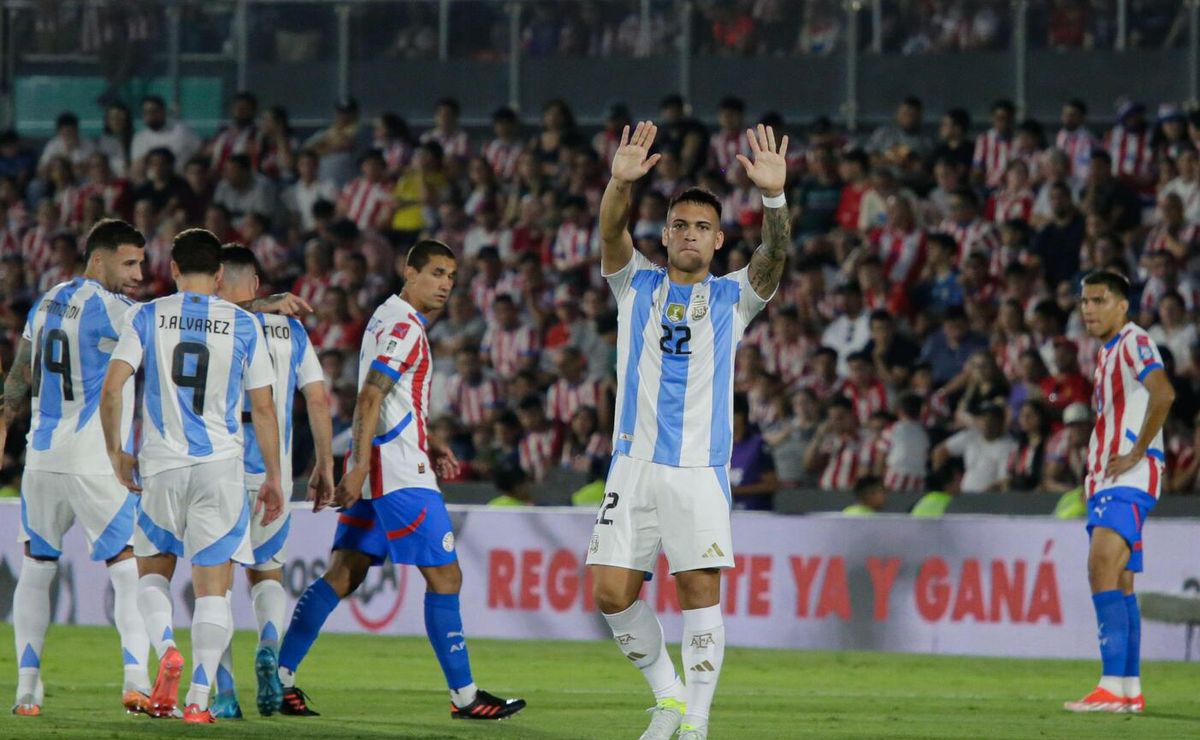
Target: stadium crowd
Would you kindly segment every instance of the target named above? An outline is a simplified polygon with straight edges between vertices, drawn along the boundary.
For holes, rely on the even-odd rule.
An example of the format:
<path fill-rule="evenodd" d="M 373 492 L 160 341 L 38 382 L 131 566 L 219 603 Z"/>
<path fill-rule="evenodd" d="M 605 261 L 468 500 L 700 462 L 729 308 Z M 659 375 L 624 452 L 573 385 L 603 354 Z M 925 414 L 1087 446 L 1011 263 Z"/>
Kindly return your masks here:
<path fill-rule="evenodd" d="M 711 128 L 691 116 L 684 100 L 668 95 L 655 113 L 661 160 L 636 192 L 632 230 L 638 250 L 660 265 L 666 261 L 660 238 L 671 196 L 695 184 L 719 194 L 726 240 L 714 272 L 741 269 L 759 243 L 763 202 L 734 158 L 747 150 L 745 127 L 761 120 L 789 132 L 794 248 L 780 292 L 749 330 L 737 355 L 732 480 L 736 506 L 770 509 L 775 492 L 798 487 L 844 490 L 877 475 L 892 492 L 957 487 L 967 493 L 1013 490 L 1068 491 L 1080 486 L 1091 424 L 1091 380 L 1097 343 L 1084 333 L 1077 305 L 1080 277 L 1091 269 L 1119 270 L 1136 286 L 1135 316 L 1162 348 L 1179 395 L 1167 427 L 1168 494 L 1192 493 L 1197 487 L 1196 414 L 1200 407 L 1200 341 L 1194 319 L 1200 306 L 1200 114 L 1125 101 L 1113 120 L 1090 122 L 1086 104 L 1068 100 L 1054 125 L 1016 118 L 1013 104 L 999 99 L 978 135 L 966 110 L 948 110 L 935 123 L 915 97 L 900 101 L 893 122 L 855 136 L 823 120 L 791 128 L 775 113 L 752 115 L 743 100 L 726 97 Z M 345 454 L 356 391 L 359 344 L 364 321 L 397 286 L 406 248 L 423 236 L 443 240 L 460 255 L 458 287 L 446 312 L 429 328 L 437 362 L 431 423 L 463 459 L 462 480 L 494 480 L 517 499 L 559 468 L 601 481 L 609 465 L 617 322 L 611 293 L 600 276 L 596 215 L 610 160 L 632 112 L 614 104 L 602 129 L 585 135 L 565 101 L 547 102 L 537 125 L 527 128 L 511 109 L 496 110 L 491 130 L 472 136 L 459 125 L 456 100 L 436 102 L 433 129 L 415 132 L 394 112 L 366 119 L 353 99 L 338 101 L 328 126 L 301 139 L 289 126 L 286 109 L 261 107 L 253 94 L 241 92 L 232 101 L 229 121 L 213 139 L 202 140 L 152 95 L 134 112 L 117 102 L 106 109 L 102 136 L 85 138 L 74 113 L 61 114 L 54 136 L 39 147 L 10 131 L 0 136 L 0 354 L 8 369 L 30 305 L 43 290 L 82 271 L 80 235 L 105 215 L 129 220 L 148 237 L 144 299 L 168 293 L 171 237 L 199 225 L 253 250 L 262 265 L 263 290 L 292 290 L 317 308 L 307 322 L 334 402 L 335 452 Z M 19 472 L 25 431 L 18 426 L 8 437 L 3 468 Z M 297 422 L 296 476 L 311 462 L 305 424 Z"/>

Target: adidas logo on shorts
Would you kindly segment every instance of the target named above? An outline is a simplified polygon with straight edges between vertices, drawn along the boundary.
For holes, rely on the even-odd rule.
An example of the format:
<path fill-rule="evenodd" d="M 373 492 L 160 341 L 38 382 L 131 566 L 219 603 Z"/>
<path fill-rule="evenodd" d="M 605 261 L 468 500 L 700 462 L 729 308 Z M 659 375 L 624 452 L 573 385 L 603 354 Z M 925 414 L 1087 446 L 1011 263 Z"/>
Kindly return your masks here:
<path fill-rule="evenodd" d="M 724 553 L 716 543 L 713 543 L 707 551 L 702 555 L 702 559 L 718 557 L 725 557 Z"/>

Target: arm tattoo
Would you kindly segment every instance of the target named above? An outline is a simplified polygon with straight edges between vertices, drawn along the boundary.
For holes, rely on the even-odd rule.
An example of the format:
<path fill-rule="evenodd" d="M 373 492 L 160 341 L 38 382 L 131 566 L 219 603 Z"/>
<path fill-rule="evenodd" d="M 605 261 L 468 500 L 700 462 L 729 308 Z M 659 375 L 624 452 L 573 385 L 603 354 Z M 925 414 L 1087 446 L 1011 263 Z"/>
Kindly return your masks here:
<path fill-rule="evenodd" d="M 285 293 L 278 293 L 267 296 L 255 298 L 248 301 L 244 301 L 236 305 L 247 311 L 254 313 L 263 312 L 265 308 L 279 301 L 284 297 Z"/>
<path fill-rule="evenodd" d="M 365 380 L 365 385 L 370 385 L 378 389 L 383 397 L 388 394 L 397 381 L 385 374 L 375 369 L 370 369 Z"/>
<path fill-rule="evenodd" d="M 358 403 L 352 421 L 352 437 L 356 465 L 369 465 L 371 447 L 370 438 L 371 433 L 366 427 L 368 422 L 372 428 L 377 424 L 383 400 L 393 387 L 397 381 L 378 370 L 370 369 L 365 380 L 364 390 L 369 386 L 379 392 L 380 398 L 378 402 L 371 404 Z M 373 410 L 372 419 L 366 419 L 369 409 Z M 368 444 L 359 444 L 365 440 Z M 369 435 L 364 438 L 364 434 Z"/>
<path fill-rule="evenodd" d="M 791 244 L 791 224 L 790 213 L 786 207 L 764 209 L 763 232 L 763 244 L 754 252 L 749 267 L 749 277 L 751 285 L 760 297 L 769 297 L 774 293 L 778 286 L 782 276 L 788 249 Z"/>
<path fill-rule="evenodd" d="M 11 423 L 17 415 L 30 388 L 30 372 L 32 349 L 31 341 L 22 339 L 19 344 L 13 366 L 4 383 L 4 397 L 3 408 L 5 421 Z"/>

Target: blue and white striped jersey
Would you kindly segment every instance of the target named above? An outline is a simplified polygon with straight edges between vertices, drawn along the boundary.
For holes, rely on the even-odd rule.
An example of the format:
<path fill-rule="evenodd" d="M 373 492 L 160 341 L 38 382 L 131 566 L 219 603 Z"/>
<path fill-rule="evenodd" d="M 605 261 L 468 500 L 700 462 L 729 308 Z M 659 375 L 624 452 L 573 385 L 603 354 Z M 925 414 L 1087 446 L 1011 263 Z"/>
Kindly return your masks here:
<path fill-rule="evenodd" d="M 768 302 L 753 292 L 746 268 L 722 277 L 709 276 L 695 285 L 671 284 L 665 269 L 656 266 L 635 250 L 630 262 L 614 274 L 605 276 L 618 301 L 618 384 L 613 445 L 614 453 L 676 467 L 728 466 L 732 444 L 732 405 L 735 351 L 748 324 Z"/>
<path fill-rule="evenodd" d="M 259 313 L 255 315 L 265 334 L 266 345 L 273 367 L 272 389 L 280 433 L 280 450 L 281 472 L 285 491 L 290 491 L 292 468 L 292 439 L 294 399 L 297 391 L 312 383 L 324 381 L 324 376 L 316 354 L 302 323 L 294 318 Z M 265 478 L 265 465 L 250 415 L 251 404 L 248 395 L 245 399 L 243 416 L 245 440 L 244 459 L 247 486 L 260 486 Z"/>
<path fill-rule="evenodd" d="M 145 477 L 170 469 L 242 456 L 243 448 L 241 415 L 244 391 L 271 385 L 274 377 L 260 324 L 252 314 L 215 296 L 187 292 L 174 294 L 130 309 L 112 358 L 145 369 L 142 434 L 139 456 L 140 473 Z"/>
<path fill-rule="evenodd" d="M 110 292 L 93 279 L 77 278 L 51 288 L 34 304 L 21 336 L 32 343 L 31 423 L 26 456 L 26 469 L 85 475 L 111 474 L 112 468 L 108 458 L 98 411 L 101 391 L 109 360 L 117 341 L 119 328 L 133 301 L 121 295 Z M 132 406 L 134 395 L 134 382 L 126 384 L 122 433 L 131 451 Z"/>

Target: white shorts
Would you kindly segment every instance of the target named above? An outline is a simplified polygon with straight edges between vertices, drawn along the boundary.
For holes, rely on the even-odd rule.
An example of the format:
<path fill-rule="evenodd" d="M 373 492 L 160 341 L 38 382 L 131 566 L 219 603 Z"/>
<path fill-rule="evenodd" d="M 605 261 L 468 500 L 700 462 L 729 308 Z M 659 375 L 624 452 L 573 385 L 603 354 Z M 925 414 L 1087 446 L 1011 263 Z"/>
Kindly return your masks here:
<path fill-rule="evenodd" d="M 135 554 L 141 558 L 165 553 L 188 558 L 193 565 L 214 566 L 233 560 L 247 565 L 253 561 L 248 533 L 250 514 L 244 485 L 243 464 L 239 457 L 164 471 L 144 479 L 140 513 L 134 540 Z"/>
<path fill-rule="evenodd" d="M 261 522 L 261 516 L 251 516 L 250 525 L 250 540 L 252 551 L 252 563 L 246 567 L 258 571 L 268 571 L 283 567 L 285 560 L 285 544 L 290 526 L 290 511 L 285 503 L 284 514 L 265 527 Z M 258 480 L 253 480 L 247 475 L 247 502 L 252 513 L 261 486 L 262 476 L 253 476 Z"/>
<path fill-rule="evenodd" d="M 660 549 L 665 550 L 671 573 L 708 568 L 729 568 L 734 566 L 730 518 L 730 494 L 727 469 L 723 467 L 674 467 L 619 455 L 614 457 L 605 488 L 606 493 L 594 527 L 586 562 L 590 565 L 608 565 L 653 573 Z"/>
<path fill-rule="evenodd" d="M 17 542 L 28 542 L 32 556 L 44 558 L 59 558 L 62 553 L 63 537 L 77 519 L 82 526 L 94 561 L 110 560 L 132 543 L 137 510 L 137 497 L 122 486 L 112 474 L 80 475 L 34 470 L 29 470 L 23 474 L 21 500 L 21 532 Z"/>

